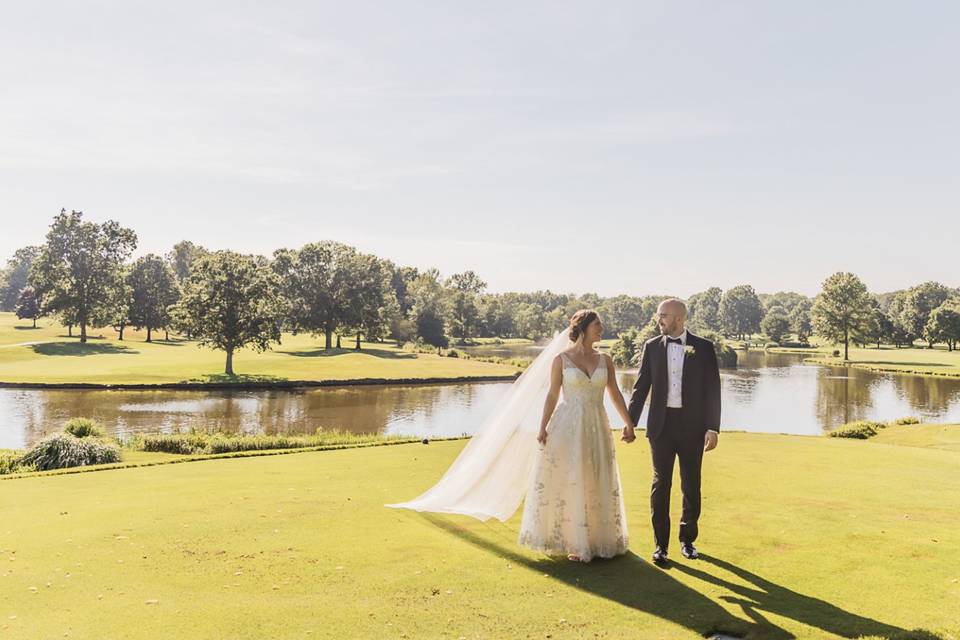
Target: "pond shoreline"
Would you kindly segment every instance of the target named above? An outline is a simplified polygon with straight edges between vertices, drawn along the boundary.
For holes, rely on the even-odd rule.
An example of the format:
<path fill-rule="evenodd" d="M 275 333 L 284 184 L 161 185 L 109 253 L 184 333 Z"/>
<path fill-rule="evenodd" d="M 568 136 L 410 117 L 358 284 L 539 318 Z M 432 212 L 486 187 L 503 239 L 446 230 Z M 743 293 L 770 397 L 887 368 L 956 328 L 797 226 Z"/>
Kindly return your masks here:
<path fill-rule="evenodd" d="M 804 356 L 803 363 L 808 364 L 835 367 L 848 367 L 860 369 L 876 373 L 885 373 L 943 379 L 960 379 L 960 370 L 952 370 L 942 372 L 912 369 L 906 364 L 889 363 L 889 365 L 851 360 L 846 361 L 831 356 L 816 347 L 807 348 L 789 347 L 775 347 L 764 349 L 759 347 L 755 349 L 735 349 L 739 352 L 755 351 L 759 350 L 769 353 Z"/>
<path fill-rule="evenodd" d="M 507 382 L 515 380 L 520 373 L 513 375 L 471 376 L 416 378 L 380 378 L 301 380 L 266 380 L 218 382 L 134 383 L 89 383 L 77 382 L 55 383 L 19 382 L 0 382 L 0 388 L 17 389 L 46 389 L 67 390 L 72 389 L 95 390 L 209 390 L 225 389 L 258 390 L 352 386 L 413 385 L 437 385 L 482 382 Z"/>

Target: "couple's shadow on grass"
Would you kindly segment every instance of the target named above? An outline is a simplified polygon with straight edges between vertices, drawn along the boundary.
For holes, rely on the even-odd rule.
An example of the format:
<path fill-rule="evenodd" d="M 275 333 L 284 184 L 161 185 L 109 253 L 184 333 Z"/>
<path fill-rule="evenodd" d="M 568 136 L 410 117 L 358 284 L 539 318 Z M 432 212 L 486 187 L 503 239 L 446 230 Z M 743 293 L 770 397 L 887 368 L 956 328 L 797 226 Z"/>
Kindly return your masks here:
<path fill-rule="evenodd" d="M 421 513 L 430 523 L 482 549 L 582 590 L 684 627 L 705 637 L 722 634 L 739 638 L 784 640 L 798 637 L 768 620 L 765 614 L 773 614 L 843 637 L 873 636 L 893 640 L 941 640 L 939 636 L 923 630 L 908 630 L 849 612 L 820 599 L 795 592 L 721 559 L 704 555 L 699 562 L 671 562 L 666 570 L 659 568 L 628 551 L 624 556 L 585 564 L 563 560 L 529 558 L 513 550 L 517 533 L 505 526 L 485 525 L 482 534 L 439 516 Z M 706 595 L 672 577 L 669 571 L 676 571 L 724 589 L 732 594 L 720 596 L 723 601 L 740 606 L 745 618 L 737 617 Z M 693 566 L 700 563 L 726 571 L 737 580 L 728 580 Z"/>

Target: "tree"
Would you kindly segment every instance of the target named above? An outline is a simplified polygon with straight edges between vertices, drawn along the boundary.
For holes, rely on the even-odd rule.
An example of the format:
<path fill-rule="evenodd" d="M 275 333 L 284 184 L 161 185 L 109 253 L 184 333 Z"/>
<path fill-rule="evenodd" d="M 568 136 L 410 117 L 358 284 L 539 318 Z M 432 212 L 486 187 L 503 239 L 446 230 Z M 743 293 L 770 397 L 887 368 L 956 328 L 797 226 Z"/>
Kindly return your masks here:
<path fill-rule="evenodd" d="M 305 245 L 298 250 L 283 249 L 275 251 L 271 267 L 280 279 L 282 296 L 287 307 L 285 315 L 286 324 L 293 333 L 307 333 L 325 336 L 325 350 L 333 349 L 332 335 L 349 320 L 351 280 L 355 269 L 357 252 L 353 247 L 332 241 L 325 241 Z"/>
<path fill-rule="evenodd" d="M 482 296 L 478 305 L 480 318 L 481 334 L 488 337 L 512 337 L 515 331 L 514 318 L 514 305 L 507 296 L 491 295 Z"/>
<path fill-rule="evenodd" d="M 170 326 L 170 307 L 176 303 L 180 294 L 176 276 L 172 268 L 161 258 L 154 254 L 148 254 L 135 261 L 129 271 L 126 281 L 131 290 L 130 321 L 138 330 L 147 329 L 146 342 L 152 342 L 152 331 Z"/>
<path fill-rule="evenodd" d="M 87 342 L 87 326 L 103 326 L 107 321 L 111 293 L 121 278 L 123 263 L 136 247 L 137 237 L 133 231 L 119 226 L 118 222 L 110 221 L 100 224 L 84 221 L 82 212 L 62 210 L 55 218 L 46 237 L 46 241 L 31 268 L 30 277 L 47 310 L 62 313 L 80 326 L 80 342 Z"/>
<path fill-rule="evenodd" d="M 41 312 L 41 307 L 34 288 L 30 286 L 26 286 L 21 290 L 15 306 L 15 311 L 17 319 L 32 319 L 33 323 L 33 328 L 36 328 L 36 321 Z"/>
<path fill-rule="evenodd" d="M 705 291 L 694 294 L 687 300 L 688 312 L 688 325 L 699 331 L 720 331 L 722 327 L 720 312 L 720 305 L 722 298 L 722 290 L 718 287 L 711 287 Z"/>
<path fill-rule="evenodd" d="M 773 307 L 765 316 L 761 324 L 761 329 L 772 342 L 780 343 L 785 335 L 789 333 L 790 329 L 790 323 L 786 314 L 782 307 Z"/>
<path fill-rule="evenodd" d="M 739 285 L 725 292 L 721 300 L 719 311 L 722 325 L 725 332 L 729 335 L 742 338 L 759 330 L 763 311 L 760 301 L 752 286 L 748 285 Z"/>
<path fill-rule="evenodd" d="M 521 303 L 517 310 L 517 315 L 515 320 L 518 332 L 523 337 L 535 340 L 548 334 L 550 331 L 547 315 L 540 306 L 533 303 Z"/>
<path fill-rule="evenodd" d="M 849 360 L 849 343 L 851 336 L 857 332 L 863 332 L 867 327 L 871 315 L 870 297 L 866 287 L 858 277 L 852 273 L 840 272 L 832 275 L 824 281 L 821 293 L 817 296 L 811 310 L 814 332 L 830 341 L 844 344 L 844 360 Z"/>
<path fill-rule="evenodd" d="M 795 306 L 789 316 L 790 326 L 790 330 L 797 335 L 798 341 L 806 345 L 812 332 L 812 325 L 811 314 L 812 302 L 808 299 L 804 299 Z"/>
<path fill-rule="evenodd" d="M 603 319 L 605 329 L 604 334 L 608 336 L 616 336 L 629 330 L 639 328 L 650 318 L 644 315 L 643 300 L 637 297 L 626 295 L 619 295 L 604 301 L 600 306 L 598 310 Z"/>
<path fill-rule="evenodd" d="M 905 307 L 903 311 L 903 319 L 905 324 L 909 329 L 911 335 L 923 338 L 925 333 L 925 328 L 933 310 L 942 305 L 951 295 L 951 290 L 938 282 L 926 282 L 910 289 L 907 298 Z M 927 338 L 928 348 L 933 348 L 933 343 Z"/>
<path fill-rule="evenodd" d="M 351 257 L 348 279 L 350 284 L 346 299 L 347 305 L 343 320 L 345 325 L 354 331 L 356 335 L 355 350 L 361 350 L 361 335 L 366 335 L 368 340 L 379 340 L 388 329 L 392 316 L 399 314 L 399 306 L 389 280 L 389 276 L 382 261 L 372 255 L 355 253 Z"/>
<path fill-rule="evenodd" d="M 125 328 L 130 325 L 130 309 L 132 301 L 132 290 L 127 281 L 127 276 L 123 275 L 115 282 L 108 295 L 108 302 L 104 310 L 105 319 L 107 324 L 111 325 L 118 334 L 118 339 L 122 342 Z"/>
<path fill-rule="evenodd" d="M 174 245 L 172 249 L 165 255 L 165 259 L 172 270 L 178 283 L 184 282 L 189 276 L 193 265 L 196 260 L 208 254 L 210 252 L 204 248 L 189 241 L 185 240 Z"/>
<path fill-rule="evenodd" d="M 874 342 L 879 350 L 883 340 L 890 338 L 892 331 L 892 324 L 882 310 L 879 299 L 875 296 L 870 295 L 868 301 L 869 311 L 862 326 L 852 334 L 852 339 L 863 347 Z"/>
<path fill-rule="evenodd" d="M 894 292 L 889 296 L 886 313 L 893 326 L 891 337 L 894 344 L 898 349 L 903 345 L 910 346 L 918 336 L 912 332 L 912 323 L 907 314 L 907 307 L 909 306 L 910 292 L 905 290 Z"/>
<path fill-rule="evenodd" d="M 15 311 L 16 304 L 23 289 L 29 285 L 29 277 L 31 266 L 40 251 L 40 247 L 34 246 L 29 246 L 17 250 L 11 259 L 7 260 L 7 266 L 0 275 L 0 311 Z"/>
<path fill-rule="evenodd" d="M 932 311 L 925 327 L 925 338 L 932 343 L 937 342 L 943 342 L 947 344 L 949 352 L 955 350 L 960 339 L 960 298 L 951 298 Z"/>
<path fill-rule="evenodd" d="M 616 342 L 610 347 L 610 355 L 616 365 L 623 367 L 637 366 L 637 356 L 638 352 L 636 343 L 639 333 L 638 329 L 634 328 L 626 331 L 618 335 Z"/>
<path fill-rule="evenodd" d="M 465 342 L 469 338 L 478 334 L 480 320 L 477 299 L 487 285 L 475 272 L 471 271 L 452 275 L 445 283 L 449 298 L 450 334 L 461 342 Z"/>
<path fill-rule="evenodd" d="M 228 251 L 219 251 L 198 259 L 184 285 L 182 296 L 172 310 L 174 325 L 198 340 L 201 346 L 209 346 L 226 352 L 225 374 L 234 376 L 233 357 L 237 350 L 246 347 L 265 352 L 272 343 L 279 343 L 281 338 L 282 307 L 277 294 L 277 281 L 273 272 L 253 258 Z"/>
<path fill-rule="evenodd" d="M 426 343 L 438 347 L 446 347 L 449 343 L 446 335 L 444 320 L 447 314 L 445 297 L 443 287 L 440 282 L 439 272 L 433 268 L 417 276 L 410 285 L 409 290 L 414 302 L 411 311 L 411 317 L 416 327 L 416 335 Z"/>
<path fill-rule="evenodd" d="M 767 313 L 775 307 L 781 307 L 786 315 L 789 315 L 797 305 L 805 301 L 810 301 L 807 297 L 798 293 L 781 291 L 773 294 L 757 294 L 764 308 Z"/>

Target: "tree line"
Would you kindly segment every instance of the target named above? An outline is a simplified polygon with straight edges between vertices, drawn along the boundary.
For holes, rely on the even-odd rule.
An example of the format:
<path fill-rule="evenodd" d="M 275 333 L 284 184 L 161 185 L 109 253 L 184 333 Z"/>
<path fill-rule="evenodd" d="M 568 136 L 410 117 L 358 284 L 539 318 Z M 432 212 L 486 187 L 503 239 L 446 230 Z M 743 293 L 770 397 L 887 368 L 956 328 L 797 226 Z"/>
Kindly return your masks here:
<path fill-rule="evenodd" d="M 438 270 L 402 266 L 335 241 L 323 241 L 274 251 L 271 257 L 209 250 L 188 241 L 179 242 L 164 256 L 149 254 L 131 261 L 138 242 L 136 233 L 114 221 L 96 223 L 84 219 L 82 212 L 61 210 L 53 221 L 42 245 L 18 249 L 0 275 L 0 309 L 34 321 L 45 316 L 56 318 L 85 343 L 89 329 L 111 327 L 122 341 L 127 326 L 146 331 L 149 342 L 156 331 L 174 332 L 226 353 L 226 373 L 233 375 L 233 354 L 243 347 L 264 350 L 280 340 L 281 332 L 306 333 L 323 337 L 325 349 L 341 348 L 341 336 L 353 336 L 355 349 L 361 349 L 361 340 L 415 342 L 440 348 L 482 337 L 538 339 L 563 328 L 577 308 L 596 308 L 604 319 L 607 337 L 619 337 L 618 359 L 630 359 L 641 342 L 658 331 L 652 317 L 665 295 L 599 297 L 595 294 L 562 294 L 549 291 L 489 293 L 485 282 L 473 270 L 442 277 Z M 844 345 L 846 357 L 849 343 L 905 346 L 922 339 L 930 346 L 943 342 L 952 351 L 960 338 L 960 291 L 932 281 L 905 290 L 873 295 L 854 274 L 838 273 L 825 280 L 821 293 L 813 299 L 791 291 L 760 295 L 746 283 L 724 291 L 716 286 L 688 297 L 689 326 L 696 331 L 740 340 L 761 334 L 773 342 L 807 344 L 812 334 Z"/>

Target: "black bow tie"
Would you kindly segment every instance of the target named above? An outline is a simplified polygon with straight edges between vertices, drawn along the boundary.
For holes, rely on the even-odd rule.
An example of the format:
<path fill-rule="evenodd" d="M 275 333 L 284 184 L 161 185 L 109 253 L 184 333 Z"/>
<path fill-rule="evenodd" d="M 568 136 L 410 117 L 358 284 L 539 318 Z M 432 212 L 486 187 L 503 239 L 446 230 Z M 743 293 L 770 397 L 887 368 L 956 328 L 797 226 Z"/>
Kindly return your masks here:
<path fill-rule="evenodd" d="M 682 340 L 679 338 L 672 338 L 668 337 L 667 339 L 667 343 L 670 344 L 675 344 L 682 345 Z"/>

